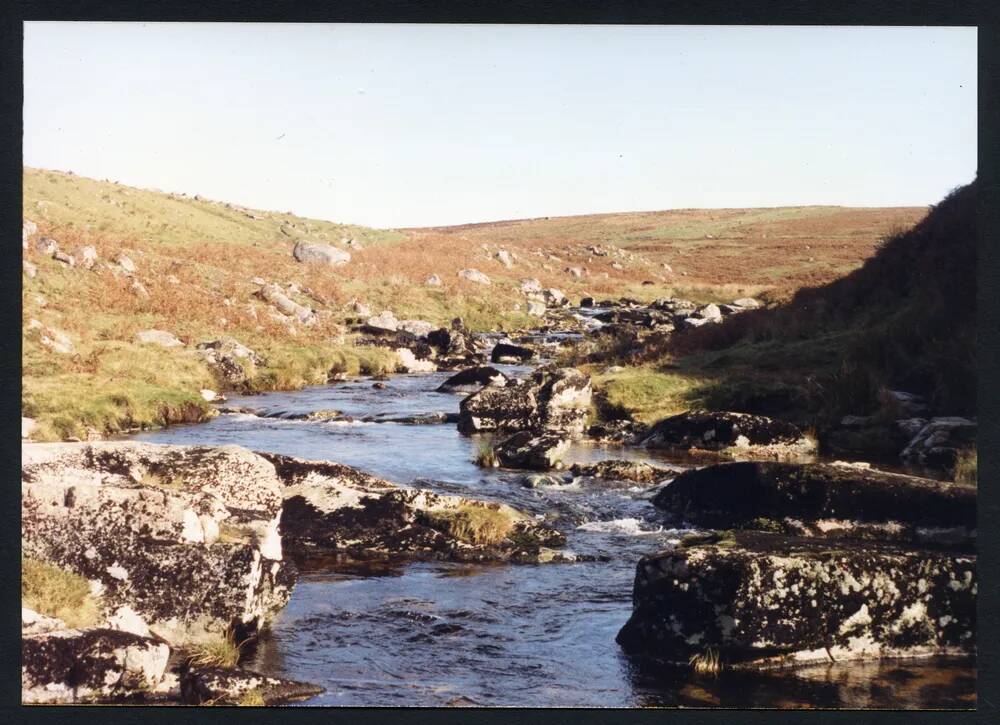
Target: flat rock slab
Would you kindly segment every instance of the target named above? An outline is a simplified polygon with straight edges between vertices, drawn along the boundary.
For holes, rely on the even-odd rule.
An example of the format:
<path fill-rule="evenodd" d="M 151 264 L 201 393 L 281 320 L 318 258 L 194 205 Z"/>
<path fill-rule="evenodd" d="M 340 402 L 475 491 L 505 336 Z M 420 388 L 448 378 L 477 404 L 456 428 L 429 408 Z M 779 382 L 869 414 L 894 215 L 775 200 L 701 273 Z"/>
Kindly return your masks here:
<path fill-rule="evenodd" d="M 665 449 L 718 451 L 733 454 L 796 455 L 815 451 L 815 445 L 794 425 L 762 416 L 743 413 L 707 411 L 689 411 L 661 420 L 652 426 L 641 443 L 644 447 Z"/>
<path fill-rule="evenodd" d="M 815 535 L 852 536 L 906 540 L 931 540 L 951 534 L 962 540 L 969 539 L 976 526 L 976 489 L 967 486 L 852 466 L 829 464 L 800 464 L 773 462 L 738 462 L 714 465 L 681 473 L 653 498 L 654 505 L 678 518 L 711 527 L 759 527 L 762 519 L 777 523 L 789 530 Z"/>
<path fill-rule="evenodd" d="M 723 542 L 683 547 L 642 558 L 637 567 L 633 598 L 633 614 L 616 639 L 628 653 L 644 655 L 666 663 L 687 664 L 690 657 L 714 648 L 726 666 L 762 668 L 848 660 L 967 653 L 975 650 L 977 577 L 975 556 L 903 548 L 883 543 L 827 542 L 747 532 Z"/>

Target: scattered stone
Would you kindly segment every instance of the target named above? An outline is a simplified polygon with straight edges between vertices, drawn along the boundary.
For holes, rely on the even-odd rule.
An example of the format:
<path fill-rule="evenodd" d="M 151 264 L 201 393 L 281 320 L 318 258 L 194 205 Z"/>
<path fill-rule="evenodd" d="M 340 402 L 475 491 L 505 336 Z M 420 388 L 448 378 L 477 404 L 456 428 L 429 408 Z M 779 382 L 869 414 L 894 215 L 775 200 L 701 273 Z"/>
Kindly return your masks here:
<path fill-rule="evenodd" d="M 132 259 L 123 253 L 119 253 L 115 259 L 116 264 L 128 275 L 134 274 L 138 269 Z"/>
<path fill-rule="evenodd" d="M 583 268 L 578 267 L 568 267 L 565 271 L 573 277 L 577 278 L 581 278 L 584 274 Z"/>
<path fill-rule="evenodd" d="M 398 329 L 408 332 L 418 337 L 425 337 L 435 329 L 435 325 L 425 320 L 402 320 L 398 322 Z"/>
<path fill-rule="evenodd" d="M 561 467 L 561 459 L 569 449 L 570 442 L 568 438 L 557 434 L 549 433 L 537 435 L 528 429 L 513 434 L 494 446 L 494 452 L 500 465 L 504 467 L 538 470 L 548 470 Z"/>
<path fill-rule="evenodd" d="M 298 241 L 293 248 L 293 257 L 301 263 L 311 262 L 325 263 L 334 268 L 348 263 L 351 259 L 350 253 L 327 244 L 314 243 Z"/>
<path fill-rule="evenodd" d="M 385 310 L 375 316 L 368 318 L 363 326 L 364 331 L 375 334 L 388 333 L 396 332 L 399 328 L 399 322 L 391 311 Z"/>
<path fill-rule="evenodd" d="M 698 318 L 709 320 L 718 320 L 722 318 L 722 313 L 718 305 L 714 304 L 708 304 L 698 309 L 692 316 Z"/>
<path fill-rule="evenodd" d="M 490 285 L 491 282 L 488 276 L 477 270 L 472 268 L 467 268 L 459 271 L 458 273 L 458 277 L 462 278 L 475 283 L 486 285 Z"/>
<path fill-rule="evenodd" d="M 76 261 L 73 256 L 61 251 L 57 250 L 52 255 L 53 259 L 70 267 L 76 267 Z"/>
<path fill-rule="evenodd" d="M 254 351 L 231 338 L 223 338 L 199 343 L 196 348 L 206 362 L 226 388 L 246 390 L 250 381 L 256 374 L 258 368 L 266 366 L 266 360 Z"/>
<path fill-rule="evenodd" d="M 22 223 L 22 245 L 24 249 L 28 249 L 28 243 L 30 239 L 37 231 L 37 225 L 35 222 L 25 219 Z"/>
<path fill-rule="evenodd" d="M 199 392 L 203 400 L 207 402 L 211 402 L 224 401 L 225 397 L 218 394 L 217 392 L 210 389 L 201 389 Z"/>
<path fill-rule="evenodd" d="M 99 259 L 96 248 L 92 246 L 85 246 L 80 250 L 81 264 L 82 267 L 88 270 L 92 269 Z"/>
<path fill-rule="evenodd" d="M 130 291 L 137 296 L 144 299 L 148 299 L 150 295 L 145 286 L 137 279 L 133 279 L 129 286 Z"/>
<path fill-rule="evenodd" d="M 383 390 L 387 388 L 387 384 L 378 381 L 373 383 L 371 387 L 378 390 Z"/>
<path fill-rule="evenodd" d="M 293 317 L 303 324 L 313 324 L 316 318 L 313 310 L 297 303 L 288 297 L 277 284 L 267 284 L 260 289 L 258 293 L 261 298 L 270 303 L 283 314 Z"/>
<path fill-rule="evenodd" d="M 411 349 L 403 347 L 395 350 L 398 358 L 397 367 L 397 372 L 408 373 L 418 373 L 433 372 L 437 371 L 437 365 L 432 359 L 422 358 L 418 358 Z"/>
<path fill-rule="evenodd" d="M 442 281 L 438 274 L 431 274 L 425 281 L 425 285 L 432 286 L 442 286 Z"/>
<path fill-rule="evenodd" d="M 595 306 L 595 301 L 593 297 L 583 297 L 580 301 L 580 307 L 585 308 L 591 308 Z"/>
<path fill-rule="evenodd" d="M 37 266 L 34 264 L 26 260 L 22 262 L 23 273 L 29 278 L 35 278 L 37 275 Z"/>
<path fill-rule="evenodd" d="M 567 297 L 560 290 L 553 288 L 544 289 L 543 295 L 546 306 L 550 308 L 556 308 L 569 306 L 570 303 Z"/>
<path fill-rule="evenodd" d="M 525 279 L 521 281 L 520 290 L 521 288 L 522 293 L 529 294 L 541 294 L 543 289 L 540 282 L 536 279 Z"/>
<path fill-rule="evenodd" d="M 59 330 L 44 325 L 36 319 L 32 319 L 28 321 L 27 329 L 30 333 L 37 334 L 39 343 L 58 354 L 71 354 L 75 352 L 75 347 L 72 341 L 67 334 Z"/>
<path fill-rule="evenodd" d="M 43 255 L 50 257 L 60 250 L 58 244 L 52 237 L 42 236 L 35 240 L 35 251 Z"/>
<path fill-rule="evenodd" d="M 155 344 L 166 348 L 179 347 L 183 347 L 184 343 L 171 333 L 163 330 L 150 329 L 150 330 L 141 331 L 136 334 L 136 341 L 143 344 Z"/>
<path fill-rule="evenodd" d="M 34 419 L 22 416 L 21 419 L 21 439 L 29 439 L 33 433 L 37 430 L 37 423 Z"/>
<path fill-rule="evenodd" d="M 534 300 L 529 300 L 527 303 L 527 314 L 534 317 L 544 317 L 547 310 L 546 306 L 542 303 Z"/>
<path fill-rule="evenodd" d="M 352 312 L 358 315 L 358 316 L 367 318 L 372 316 L 372 311 L 367 305 L 355 298 L 348 305 Z"/>
<path fill-rule="evenodd" d="M 962 417 L 936 417 L 929 420 L 914 436 L 902 452 L 901 457 L 904 462 L 929 468 L 947 471 L 953 471 L 960 453 L 975 446 L 978 426 L 976 420 Z"/>
<path fill-rule="evenodd" d="M 503 387 L 508 384 L 509 378 L 495 368 L 487 366 L 479 366 L 463 370 L 448 378 L 437 388 L 437 392 L 462 393 L 474 393 L 485 387 Z"/>
<path fill-rule="evenodd" d="M 495 255 L 498 261 L 505 267 L 509 269 L 513 267 L 514 262 L 509 252 L 504 249 L 500 249 Z"/>
<path fill-rule="evenodd" d="M 753 298 L 741 298 L 733 301 L 731 305 L 747 309 L 756 309 L 762 306 L 760 302 Z"/>

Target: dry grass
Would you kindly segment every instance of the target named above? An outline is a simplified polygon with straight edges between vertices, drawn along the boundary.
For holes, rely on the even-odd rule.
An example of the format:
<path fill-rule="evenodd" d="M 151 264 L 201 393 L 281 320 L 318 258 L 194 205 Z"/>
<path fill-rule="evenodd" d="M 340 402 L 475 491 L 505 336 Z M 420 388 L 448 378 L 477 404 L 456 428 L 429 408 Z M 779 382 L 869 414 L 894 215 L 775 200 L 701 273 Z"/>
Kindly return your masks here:
<path fill-rule="evenodd" d="M 493 444 L 492 439 L 481 440 L 477 445 L 477 449 L 475 457 L 475 463 L 482 467 L 490 468 L 499 466 L 499 462 Z"/>
<path fill-rule="evenodd" d="M 89 583 L 85 578 L 74 573 L 63 570 L 51 564 L 29 558 L 21 558 L 21 594 L 23 606 L 45 615 L 55 617 L 65 622 L 69 627 L 78 628 L 92 627 L 100 621 L 100 609 L 97 599 L 92 596 Z"/>
<path fill-rule="evenodd" d="M 242 651 L 248 640 L 238 643 L 235 639 L 235 634 L 231 631 L 224 635 L 208 641 L 191 644 L 186 646 L 183 653 L 186 662 L 190 665 L 196 667 L 215 667 L 232 669 L 238 665 Z"/>
<path fill-rule="evenodd" d="M 252 688 L 241 695 L 239 699 L 237 700 L 236 705 L 242 707 L 262 707 L 268 705 L 261 690 L 258 688 Z"/>
<path fill-rule="evenodd" d="M 463 542 L 480 545 L 492 545 L 500 543 L 513 528 L 514 521 L 512 515 L 507 510 L 473 505 L 463 505 L 453 509 L 441 510 L 427 512 L 432 526 L 448 533 Z"/>
<path fill-rule="evenodd" d="M 962 451 L 959 455 L 955 466 L 955 470 L 953 479 L 955 483 L 974 486 L 978 486 L 978 475 L 977 471 L 978 461 L 976 447 Z"/>
<path fill-rule="evenodd" d="M 691 656 L 688 663 L 697 674 L 717 677 L 723 668 L 721 660 L 718 650 L 714 647 L 708 647 L 703 652 Z"/>

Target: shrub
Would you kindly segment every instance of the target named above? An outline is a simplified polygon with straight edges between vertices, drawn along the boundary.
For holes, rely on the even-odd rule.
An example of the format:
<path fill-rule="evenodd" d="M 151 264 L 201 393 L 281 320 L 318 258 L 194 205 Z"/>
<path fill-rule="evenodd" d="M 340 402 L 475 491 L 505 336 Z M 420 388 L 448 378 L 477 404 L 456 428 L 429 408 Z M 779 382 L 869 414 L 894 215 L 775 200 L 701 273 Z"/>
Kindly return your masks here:
<path fill-rule="evenodd" d="M 61 569 L 51 564 L 30 558 L 22 558 L 21 596 L 23 605 L 37 612 L 60 619 L 70 627 L 79 628 L 93 626 L 99 621 L 100 616 L 98 600 L 91 594 L 89 582 L 84 577 Z"/>

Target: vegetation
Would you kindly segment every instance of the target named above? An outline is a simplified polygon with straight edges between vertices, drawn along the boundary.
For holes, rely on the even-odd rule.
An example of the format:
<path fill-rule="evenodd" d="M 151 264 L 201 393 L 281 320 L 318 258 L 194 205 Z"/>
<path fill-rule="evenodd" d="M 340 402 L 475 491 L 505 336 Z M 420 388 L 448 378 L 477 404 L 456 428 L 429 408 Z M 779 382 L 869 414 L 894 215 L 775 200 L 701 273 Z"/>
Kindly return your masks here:
<path fill-rule="evenodd" d="M 475 458 L 476 464 L 482 467 L 496 467 L 500 465 L 493 445 L 492 439 L 489 438 L 479 441 Z"/>
<path fill-rule="evenodd" d="M 505 507 L 497 508 L 468 504 L 454 508 L 427 512 L 430 525 L 448 533 L 463 542 L 479 545 L 491 545 L 500 543 L 513 528 L 514 519 L 511 513 Z"/>
<path fill-rule="evenodd" d="M 238 664 L 246 642 L 236 643 L 234 632 L 230 631 L 224 636 L 220 636 L 210 640 L 187 645 L 184 650 L 184 658 L 191 666 L 204 667 L 235 668 Z"/>
<path fill-rule="evenodd" d="M 721 659 L 717 648 L 713 647 L 708 647 L 702 652 L 691 656 L 689 663 L 695 672 L 702 675 L 709 675 L 715 677 L 721 672 L 722 666 Z"/>
<path fill-rule="evenodd" d="M 77 628 L 95 626 L 100 619 L 100 608 L 97 600 L 91 593 L 89 583 L 85 578 L 74 573 L 63 570 L 51 564 L 30 558 L 21 557 L 21 594 L 23 606 L 42 614 L 60 619 L 70 627 Z"/>
<path fill-rule="evenodd" d="M 977 465 L 977 448 L 972 448 L 962 452 L 959 456 L 955 466 L 954 478 L 954 482 L 960 484 L 976 486 L 978 484 Z"/>
<path fill-rule="evenodd" d="M 246 707 L 262 707 L 267 705 L 267 703 L 260 688 L 253 688 L 246 691 L 239 699 L 236 703 L 237 706 Z"/>

